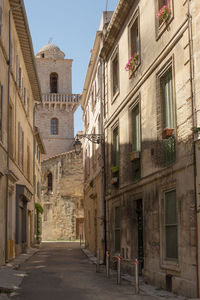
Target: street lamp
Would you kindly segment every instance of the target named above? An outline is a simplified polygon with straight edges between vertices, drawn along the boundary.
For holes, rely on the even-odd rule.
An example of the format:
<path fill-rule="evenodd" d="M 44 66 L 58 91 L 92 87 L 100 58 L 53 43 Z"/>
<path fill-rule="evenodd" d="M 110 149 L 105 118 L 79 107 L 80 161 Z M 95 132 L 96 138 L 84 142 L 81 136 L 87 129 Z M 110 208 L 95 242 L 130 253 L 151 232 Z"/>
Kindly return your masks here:
<path fill-rule="evenodd" d="M 93 143 L 99 144 L 104 142 L 104 135 L 102 134 L 77 134 L 75 140 L 74 144 L 75 152 L 78 156 L 80 154 L 81 150 L 82 143 L 81 143 L 80 139 L 85 138 L 87 138 L 89 140 Z"/>

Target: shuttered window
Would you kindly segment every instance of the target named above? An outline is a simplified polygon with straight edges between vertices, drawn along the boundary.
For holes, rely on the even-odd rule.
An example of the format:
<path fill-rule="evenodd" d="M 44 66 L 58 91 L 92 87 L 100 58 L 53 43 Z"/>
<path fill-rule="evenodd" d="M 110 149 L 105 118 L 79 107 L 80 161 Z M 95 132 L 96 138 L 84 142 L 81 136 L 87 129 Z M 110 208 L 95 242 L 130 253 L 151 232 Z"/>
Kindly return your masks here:
<path fill-rule="evenodd" d="M 163 120 L 163 128 L 174 128 L 174 107 L 173 90 L 172 73 L 172 69 L 170 66 L 170 68 L 161 78 L 161 94 L 162 100 Z"/>
<path fill-rule="evenodd" d="M 112 158 L 112 162 L 113 166 L 119 166 L 119 130 L 117 126 L 113 131 L 113 145 Z"/>
<path fill-rule="evenodd" d="M 174 261 L 178 260 L 178 228 L 177 209 L 176 190 L 172 190 L 164 193 L 164 218 L 165 248 L 165 256 L 166 260 L 170 260 Z"/>
<path fill-rule="evenodd" d="M 119 90 L 119 63 L 118 52 L 112 62 L 112 83 L 113 97 Z"/>
<path fill-rule="evenodd" d="M 53 118 L 52 120 L 51 118 L 51 135 L 58 135 L 58 119 L 57 118 Z"/>
<path fill-rule="evenodd" d="M 130 33 L 131 45 L 130 44 L 131 48 L 131 55 L 132 57 L 135 53 L 139 53 L 139 28 L 138 19 L 137 17 L 130 29 Z"/>
<path fill-rule="evenodd" d="M 140 151 L 141 146 L 140 129 L 140 117 L 139 104 L 138 104 L 133 108 L 132 113 L 132 151 Z"/>

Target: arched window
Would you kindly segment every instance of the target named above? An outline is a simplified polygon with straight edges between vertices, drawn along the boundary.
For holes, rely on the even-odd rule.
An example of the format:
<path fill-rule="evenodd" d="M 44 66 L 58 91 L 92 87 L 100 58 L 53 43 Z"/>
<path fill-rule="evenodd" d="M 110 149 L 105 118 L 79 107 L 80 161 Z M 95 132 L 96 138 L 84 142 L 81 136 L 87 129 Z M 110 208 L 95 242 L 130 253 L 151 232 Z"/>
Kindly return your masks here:
<path fill-rule="evenodd" d="M 53 93 L 57 93 L 58 91 L 58 74 L 56 73 L 51 73 L 50 76 L 50 92 Z"/>
<path fill-rule="evenodd" d="M 51 192 L 53 189 L 53 180 L 52 173 L 49 173 L 47 176 L 47 184 L 48 192 Z"/>
<path fill-rule="evenodd" d="M 58 135 L 58 119 L 57 118 L 53 118 L 52 120 L 51 118 L 51 135 Z"/>

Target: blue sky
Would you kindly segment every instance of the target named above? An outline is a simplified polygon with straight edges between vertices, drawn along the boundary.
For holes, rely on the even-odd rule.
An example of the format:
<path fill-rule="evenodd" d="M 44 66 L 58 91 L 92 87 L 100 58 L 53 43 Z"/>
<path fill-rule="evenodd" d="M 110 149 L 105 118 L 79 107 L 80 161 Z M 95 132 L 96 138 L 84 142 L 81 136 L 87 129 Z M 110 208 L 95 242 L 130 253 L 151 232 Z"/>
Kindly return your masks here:
<path fill-rule="evenodd" d="M 65 53 L 67 58 L 73 59 L 72 72 L 72 89 L 73 93 L 82 93 L 83 86 L 85 78 L 90 57 L 90 50 L 92 49 L 96 32 L 98 29 L 102 13 L 106 7 L 106 0 L 56 0 L 24 0 L 30 28 L 35 54 L 45 45 L 48 44 L 49 39 L 52 38 L 52 43 L 57 45 Z M 82 121 L 82 114 L 80 106 L 75 113 L 75 125 L 74 133 L 83 128 Z M 108 10 L 115 10 L 118 0 L 108 0 Z"/>

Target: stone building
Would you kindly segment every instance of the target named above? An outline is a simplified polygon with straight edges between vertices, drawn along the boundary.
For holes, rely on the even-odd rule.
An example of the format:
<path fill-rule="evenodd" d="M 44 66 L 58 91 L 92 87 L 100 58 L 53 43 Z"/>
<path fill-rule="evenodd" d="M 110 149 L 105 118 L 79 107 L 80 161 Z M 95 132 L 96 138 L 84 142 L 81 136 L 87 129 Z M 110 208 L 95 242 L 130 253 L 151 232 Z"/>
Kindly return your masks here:
<path fill-rule="evenodd" d="M 134 273 L 134 259 L 138 257 L 140 264 L 140 273 L 146 281 L 157 286 L 187 297 L 199 297 L 199 204 L 199 127 L 199 103 L 198 99 L 199 85 L 199 43 L 198 24 L 200 19 L 199 12 L 199 1 L 175 0 L 168 1 L 162 0 L 130 0 L 124 1 L 120 0 L 108 26 L 103 32 L 103 47 L 99 56 L 104 60 L 103 87 L 105 144 L 106 184 L 106 222 L 107 232 L 106 236 L 107 246 L 112 258 L 120 253 L 122 257 L 122 269 Z"/>
<path fill-rule="evenodd" d="M 41 49 L 36 56 L 36 64 L 42 92 L 42 103 L 37 106 L 36 113 L 36 123 L 40 130 L 45 147 L 47 151 L 46 155 L 41 157 L 44 159 L 69 150 L 73 149 L 74 135 L 74 113 L 80 103 L 80 95 L 72 94 L 72 59 L 64 59 L 65 55 L 55 44 L 48 44 Z"/>
<path fill-rule="evenodd" d="M 43 211 L 42 234 L 42 240 L 74 240 L 78 238 L 84 233 L 83 230 L 84 213 L 83 208 L 83 172 L 82 155 L 76 155 L 74 150 L 59 154 L 43 161 L 42 164 L 42 201 Z"/>
<path fill-rule="evenodd" d="M 86 248 L 90 250 L 95 256 L 97 253 L 97 249 L 100 249 L 100 256 L 102 261 L 104 259 L 105 247 L 105 242 L 104 211 L 105 207 L 104 198 L 104 144 L 102 143 L 97 144 L 97 137 L 91 141 L 85 138 L 83 142 L 84 178 L 84 209 L 86 218 L 85 219 L 85 242 Z M 104 12 L 101 19 L 99 30 L 97 31 L 86 76 L 81 99 L 81 105 L 83 110 L 84 130 L 84 134 L 91 135 L 99 135 L 100 139 L 103 132 L 103 117 L 102 94 L 102 88 L 101 90 L 103 65 L 99 55 L 102 45 L 102 31 L 108 24 L 111 18 L 113 12 Z"/>
<path fill-rule="evenodd" d="M 17 255 L 27 249 L 34 241 L 34 156 L 34 101 L 41 102 L 40 86 L 37 75 L 31 37 L 29 31 L 28 23 L 23 1 L 15 0 L 0 0 L 0 64 L 1 68 L 0 77 L 0 265 L 12 259 Z M 11 22 L 9 26 L 9 14 Z M 9 28 L 11 35 L 9 40 Z"/>
<path fill-rule="evenodd" d="M 36 63 L 42 91 L 42 103 L 38 104 L 36 108 L 36 124 L 39 128 L 46 151 L 46 155 L 42 155 L 42 205 L 43 209 L 42 226 L 42 240 L 57 240 L 74 239 L 83 233 L 83 221 L 84 219 L 82 190 L 83 180 L 83 168 L 81 156 L 77 156 L 72 149 L 74 148 L 74 113 L 80 103 L 80 95 L 72 94 L 72 59 L 65 59 L 65 55 L 55 44 L 48 44 L 41 49 L 36 56 Z"/>

